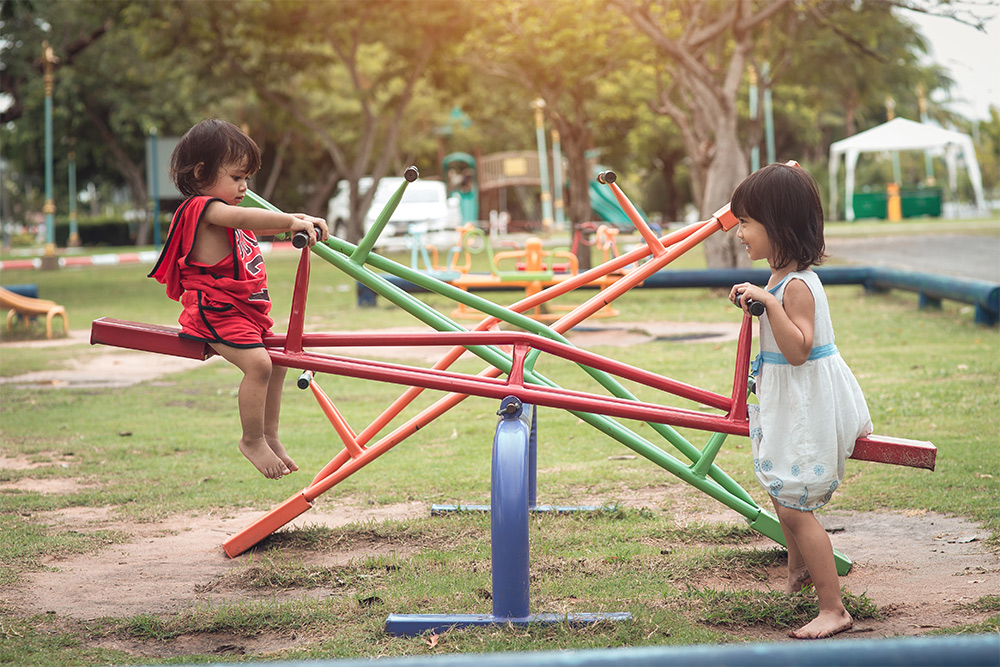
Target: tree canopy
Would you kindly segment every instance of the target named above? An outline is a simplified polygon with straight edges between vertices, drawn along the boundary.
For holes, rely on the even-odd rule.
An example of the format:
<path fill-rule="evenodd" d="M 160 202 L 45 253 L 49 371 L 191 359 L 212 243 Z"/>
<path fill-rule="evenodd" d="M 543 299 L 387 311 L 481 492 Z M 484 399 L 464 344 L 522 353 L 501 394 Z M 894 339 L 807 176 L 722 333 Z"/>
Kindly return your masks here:
<path fill-rule="evenodd" d="M 829 143 L 886 120 L 888 98 L 898 114 L 919 120 L 921 104 L 952 84 L 944 71 L 918 62 L 927 45 L 896 2 L 817 0 L 803 4 L 785 0 L 504 0 L 464 3 L 447 0 L 234 0 L 224 3 L 175 0 L 6 0 L 0 6 L 0 140 L 3 146 L 5 215 L 24 216 L 41 208 L 44 133 L 42 43 L 49 42 L 56 56 L 53 122 L 57 173 L 63 173 L 72 150 L 81 183 L 90 184 L 108 202 L 123 192 L 133 208 L 146 209 L 145 150 L 149 131 L 176 137 L 203 117 L 224 117 L 245 127 L 263 149 L 264 165 L 253 187 L 281 207 L 323 215 L 327 198 L 342 179 L 357 193 L 352 237 L 358 238 L 367 201 L 356 189 L 360 177 L 392 175 L 413 162 L 426 177 L 440 174 L 439 156 L 447 151 L 482 152 L 534 149 L 533 101 L 543 99 L 546 128 L 558 130 L 569 166 L 569 218 L 577 225 L 591 216 L 584 188 L 594 155 L 624 176 L 638 204 L 676 220 L 690 203 L 703 218 L 724 202 L 749 170 L 748 149 L 761 141 L 762 117 L 750 117 L 747 99 L 751 77 L 773 94 L 777 159 L 799 158 L 822 182 Z M 928 116 L 965 129 L 971 123 L 928 101 Z M 977 133 L 996 153 L 997 113 Z M 739 255 L 723 248 L 710 264 L 735 265 Z M 987 182 L 995 183 L 995 165 L 987 158 L 982 165 Z M 65 185 L 57 181 L 57 203 L 65 200 Z M 148 224 L 136 242 L 149 243 Z M 455 113 L 469 121 L 455 126 Z M 948 11 L 947 1 L 931 8 Z"/>

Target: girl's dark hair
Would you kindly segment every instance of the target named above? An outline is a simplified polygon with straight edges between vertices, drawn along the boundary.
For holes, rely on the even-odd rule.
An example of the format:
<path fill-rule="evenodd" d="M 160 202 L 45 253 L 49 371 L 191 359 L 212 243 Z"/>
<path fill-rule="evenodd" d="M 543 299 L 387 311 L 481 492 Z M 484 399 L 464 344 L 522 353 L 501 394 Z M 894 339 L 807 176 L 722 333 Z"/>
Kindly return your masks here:
<path fill-rule="evenodd" d="M 234 164 L 244 166 L 247 174 L 254 174 L 259 170 L 261 163 L 260 151 L 256 143 L 238 127 L 226 121 L 215 119 L 209 119 L 198 123 L 185 133 L 171 154 L 170 177 L 177 188 L 184 196 L 194 196 L 213 183 L 221 166 Z"/>
<path fill-rule="evenodd" d="M 825 259 L 824 218 L 819 192 L 815 181 L 807 171 L 795 165 L 771 164 L 760 169 L 749 176 L 736 188 L 731 200 L 731 210 L 737 218 L 752 218 L 764 225 L 774 255 L 771 259 L 774 267 L 779 269 L 795 262 L 797 271 L 819 264 Z"/>

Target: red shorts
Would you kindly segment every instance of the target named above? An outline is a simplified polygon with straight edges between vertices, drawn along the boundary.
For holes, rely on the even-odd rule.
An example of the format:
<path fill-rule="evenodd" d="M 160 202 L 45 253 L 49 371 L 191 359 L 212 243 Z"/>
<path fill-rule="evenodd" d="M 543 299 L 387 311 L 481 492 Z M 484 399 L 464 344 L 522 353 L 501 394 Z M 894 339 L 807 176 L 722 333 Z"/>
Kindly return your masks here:
<path fill-rule="evenodd" d="M 271 332 L 270 327 L 249 317 L 233 304 L 216 302 L 208 298 L 205 292 L 195 290 L 185 292 L 180 299 L 184 308 L 179 318 L 181 329 L 180 337 L 220 343 L 239 348 L 264 347 L 263 337 Z"/>

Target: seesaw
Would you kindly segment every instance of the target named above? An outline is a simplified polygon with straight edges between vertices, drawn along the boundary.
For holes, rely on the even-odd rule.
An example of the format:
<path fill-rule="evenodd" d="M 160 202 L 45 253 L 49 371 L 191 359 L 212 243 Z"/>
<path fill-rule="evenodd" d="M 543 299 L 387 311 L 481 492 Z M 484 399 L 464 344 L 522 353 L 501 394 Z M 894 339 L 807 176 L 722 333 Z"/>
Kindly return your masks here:
<path fill-rule="evenodd" d="M 374 242 L 402 195 L 405 181 L 358 246 L 336 239 L 314 246 L 311 251 L 437 331 L 411 334 L 353 333 L 304 333 L 303 324 L 310 267 L 309 252 L 303 250 L 297 270 L 288 330 L 264 341 L 274 364 L 303 370 L 299 386 L 310 387 L 344 445 L 342 450 L 315 476 L 312 483 L 223 544 L 226 553 L 233 558 L 308 510 L 318 497 L 471 395 L 492 398 L 514 397 L 522 403 L 567 410 L 585 422 L 744 516 L 754 529 L 784 545 L 778 521 L 713 462 L 728 435 L 747 436 L 746 385 L 752 330 L 750 317 L 745 317 L 741 325 L 731 394 L 722 395 L 576 348 L 561 335 L 718 230 L 730 229 L 736 221 L 726 205 L 710 219 L 656 238 L 608 173 L 601 175 L 641 234 L 645 244 L 506 308 L 371 252 Z M 380 416 L 360 432 L 355 432 L 316 382 L 316 372 L 401 384 L 408 387 Z M 91 342 L 192 358 L 206 358 L 212 354 L 206 344 L 179 338 L 177 329 L 102 318 L 93 322 Z M 857 440 L 853 459 L 933 469 L 936 450 L 932 443 L 873 435 Z M 306 348 L 399 346 L 449 345 L 453 348 L 430 369 L 312 352 Z M 542 303 L 641 260 L 646 260 L 619 280 L 549 326 L 522 314 Z M 377 272 L 394 275 L 485 313 L 487 317 L 468 330 L 406 293 Z M 542 353 L 572 361 L 609 394 L 563 389 L 534 369 Z M 720 413 L 672 407 L 638 400 L 615 376 L 698 403 Z M 370 445 L 371 441 L 426 388 L 447 393 L 435 403 Z M 684 462 L 616 420 L 629 419 L 644 422 L 689 461 Z M 475 376 L 446 370 L 467 349 L 489 365 Z M 706 445 L 699 450 L 672 427 L 700 429 L 711 433 Z M 850 569 L 850 559 L 837 553 L 838 570 L 842 575 Z M 496 331 L 501 320 L 523 331 Z M 256 205 L 270 206 L 253 195 Z"/>

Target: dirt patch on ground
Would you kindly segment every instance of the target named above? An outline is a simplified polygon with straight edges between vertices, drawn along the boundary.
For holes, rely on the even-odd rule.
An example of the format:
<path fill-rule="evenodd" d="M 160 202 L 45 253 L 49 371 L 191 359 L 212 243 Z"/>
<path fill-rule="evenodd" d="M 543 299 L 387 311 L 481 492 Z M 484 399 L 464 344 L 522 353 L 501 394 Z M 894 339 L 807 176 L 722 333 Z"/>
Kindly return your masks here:
<path fill-rule="evenodd" d="M 42 564 L 47 570 L 27 575 L 17 591 L 4 591 L 0 597 L 26 614 L 51 614 L 80 620 L 148 614 L 157 615 L 176 614 L 202 602 L 222 603 L 254 597 L 252 592 L 213 588 L 211 584 L 226 573 L 246 567 L 254 557 L 252 553 L 230 560 L 220 545 L 264 514 L 252 510 L 177 517 L 154 523 L 125 523 L 110 516 L 105 508 L 71 508 L 35 516 L 38 521 L 63 529 L 70 528 L 81 532 L 122 531 L 134 537 L 126 544 L 110 546 L 98 553 L 68 558 L 53 558 Z M 422 502 L 373 507 L 336 504 L 312 509 L 289 524 L 289 528 L 313 525 L 336 527 L 356 522 L 410 519 L 427 515 L 427 508 Z M 406 551 L 394 543 L 319 555 L 299 554 L 307 563 L 328 566 L 348 565 L 354 559 Z M 260 594 L 261 599 L 286 599 L 325 594 L 321 588 L 312 592 L 298 590 L 288 593 L 269 591 Z"/>
<path fill-rule="evenodd" d="M 211 585 L 220 578 L 247 566 L 260 556 L 251 552 L 230 560 L 222 550 L 221 543 L 263 515 L 257 510 L 175 517 L 155 523 L 124 523 L 101 508 L 71 508 L 34 516 L 37 520 L 61 529 L 121 531 L 131 536 L 127 543 L 108 546 L 98 553 L 47 560 L 44 571 L 29 573 L 16 588 L 0 591 L 4 605 L 26 615 L 52 614 L 69 619 L 177 614 L 202 603 L 216 604 L 253 598 L 285 600 L 322 597 L 331 593 L 324 589 L 255 592 Z M 853 558 L 853 569 L 841 582 L 854 595 L 864 594 L 888 614 L 885 619 L 859 621 L 849 636 L 876 637 L 917 635 L 932 630 L 983 621 L 987 615 L 964 606 L 1000 590 L 1000 558 L 983 545 L 988 532 L 964 519 L 931 513 L 829 513 L 821 517 L 837 549 Z M 676 484 L 642 492 L 623 492 L 614 501 L 623 507 L 659 509 L 668 507 L 678 522 L 741 522 L 738 515 Z M 407 520 L 429 516 L 430 504 L 418 502 L 384 506 L 365 506 L 345 502 L 320 503 L 289 525 L 338 527 L 357 522 Z M 384 544 L 370 541 L 335 552 L 295 553 L 309 565 L 333 567 L 381 554 L 398 554 L 421 548 L 395 539 Z M 775 566 L 755 581 L 737 581 L 722 573 L 702 577 L 692 585 L 719 590 L 780 590 L 783 584 L 782 567 Z M 258 650 L 244 638 L 201 637 L 199 651 L 211 653 L 232 644 L 249 653 Z M 748 639 L 782 640 L 784 631 L 748 629 Z M 274 651 L 293 639 L 275 637 L 265 648 Z M 759 537 L 748 548 L 770 549 L 774 543 Z M 580 504 L 605 504 L 609 499 L 581 498 Z M 176 644 L 170 654 L 183 655 L 186 651 Z M 18 487 L 27 490 L 23 478 Z"/>
<path fill-rule="evenodd" d="M 73 358 L 62 361 L 59 368 L 50 368 L 9 377 L 0 377 L 0 384 L 49 388 L 71 388 L 124 387 L 144 382 L 156 380 L 174 373 L 190 370 L 205 362 L 197 360 L 100 346 L 84 348 L 84 352 Z M 67 337 L 48 340 L 21 341 L 4 343 L 0 348 L 2 354 L 15 354 L 14 350 L 22 348 L 28 349 L 53 348 L 82 345 L 89 343 L 91 333 L 87 330 L 72 330 Z M 214 358 L 207 362 L 217 362 Z"/>

